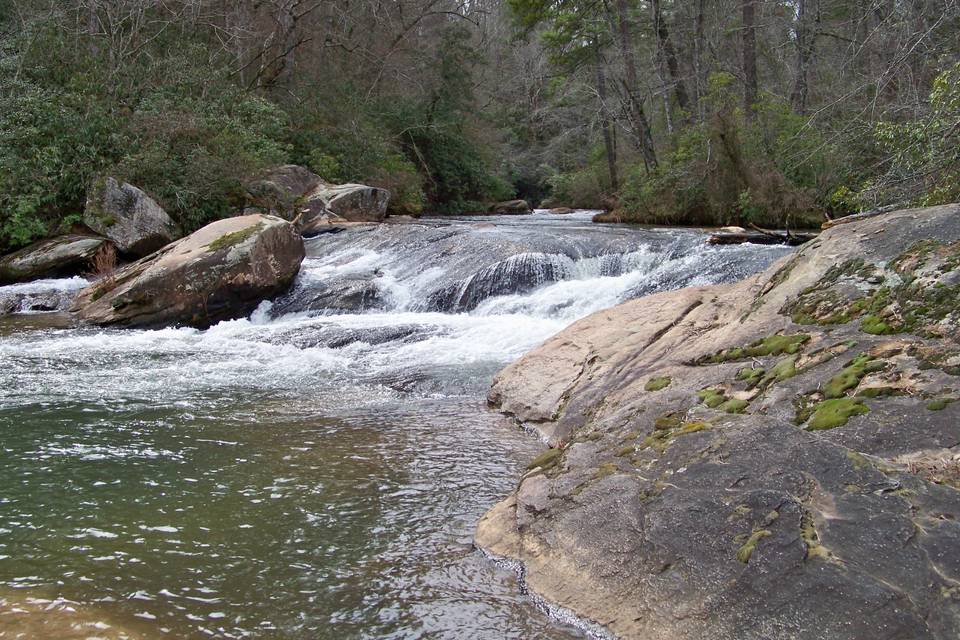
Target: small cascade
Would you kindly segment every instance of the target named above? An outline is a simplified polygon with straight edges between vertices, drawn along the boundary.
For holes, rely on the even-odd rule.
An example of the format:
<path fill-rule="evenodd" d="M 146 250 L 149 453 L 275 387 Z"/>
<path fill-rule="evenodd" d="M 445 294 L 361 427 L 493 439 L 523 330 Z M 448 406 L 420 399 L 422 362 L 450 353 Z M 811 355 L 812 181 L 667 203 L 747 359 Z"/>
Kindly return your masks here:
<path fill-rule="evenodd" d="M 82 277 L 73 277 L 62 279 L 47 279 L 0 287 L 0 316 L 15 313 L 28 313 L 62 311 L 67 310 L 80 290 L 91 283 Z"/>

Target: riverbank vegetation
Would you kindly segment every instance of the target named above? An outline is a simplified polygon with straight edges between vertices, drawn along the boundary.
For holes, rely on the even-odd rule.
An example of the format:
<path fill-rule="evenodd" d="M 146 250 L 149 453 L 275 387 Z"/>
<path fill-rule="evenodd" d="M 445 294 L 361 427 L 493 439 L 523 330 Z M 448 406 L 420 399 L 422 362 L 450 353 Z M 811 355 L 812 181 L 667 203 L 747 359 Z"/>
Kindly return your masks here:
<path fill-rule="evenodd" d="M 476 0 L 350 0 L 11 0 L 0 4 L 0 249 L 14 248 L 79 222 L 89 184 L 107 171 L 148 191 L 188 231 L 243 206 L 243 182 L 269 166 L 290 162 L 307 166 L 330 182 L 362 182 L 390 189 L 392 213 L 452 213 L 482 210 L 491 202 L 517 196 L 538 203 L 611 209 L 614 219 L 660 223 L 813 226 L 824 218 L 889 204 L 934 204 L 958 199 L 960 108 L 960 11 L 955 0 L 902 3 L 854 0 Z"/>

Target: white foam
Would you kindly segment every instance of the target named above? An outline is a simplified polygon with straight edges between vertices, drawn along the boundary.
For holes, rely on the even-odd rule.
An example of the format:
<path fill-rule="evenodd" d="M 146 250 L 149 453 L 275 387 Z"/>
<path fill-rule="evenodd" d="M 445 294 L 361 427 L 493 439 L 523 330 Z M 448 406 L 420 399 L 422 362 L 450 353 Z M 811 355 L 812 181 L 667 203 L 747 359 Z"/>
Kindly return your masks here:
<path fill-rule="evenodd" d="M 79 276 L 75 276 L 70 278 L 56 279 L 41 279 L 23 283 L 4 286 L 0 286 L 0 296 L 9 295 L 39 294 L 57 292 L 66 292 L 77 291 L 89 285 L 90 281 Z"/>

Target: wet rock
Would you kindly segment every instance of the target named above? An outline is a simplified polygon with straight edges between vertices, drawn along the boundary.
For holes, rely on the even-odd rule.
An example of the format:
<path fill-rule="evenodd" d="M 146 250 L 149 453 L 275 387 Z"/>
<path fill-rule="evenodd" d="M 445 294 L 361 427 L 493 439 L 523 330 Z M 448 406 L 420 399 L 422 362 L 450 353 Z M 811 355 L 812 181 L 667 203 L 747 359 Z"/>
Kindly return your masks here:
<path fill-rule="evenodd" d="M 388 299 L 378 284 L 376 274 L 355 274 L 353 276 L 333 278 L 325 282 L 314 283 L 309 289 L 295 289 L 275 302 L 272 313 L 276 316 L 292 313 L 319 311 L 334 313 L 356 313 L 387 308 Z"/>
<path fill-rule="evenodd" d="M 90 269 L 90 261 L 108 241 L 99 237 L 76 235 L 66 235 L 37 242 L 18 251 L 0 258 L 0 285 L 44 278 L 71 276 Z"/>
<path fill-rule="evenodd" d="M 548 213 L 558 215 L 563 215 L 570 214 L 575 212 L 575 210 L 567 207 L 560 207 L 556 208 L 548 209 Z"/>
<path fill-rule="evenodd" d="M 519 199 L 495 203 L 490 210 L 493 214 L 525 214 L 532 213 L 532 209 L 527 201 Z"/>
<path fill-rule="evenodd" d="M 760 274 L 735 284 L 686 289 L 633 300 L 581 320 L 499 373 L 489 393 L 490 402 L 541 432 L 559 450 L 549 467 L 529 472 L 515 492 L 479 522 L 477 545 L 524 564 L 527 585 L 540 595 L 627 638 L 807 639 L 914 638 L 948 639 L 960 635 L 960 485 L 960 367 L 960 292 L 952 275 L 960 270 L 960 205 L 900 211 L 838 225 Z M 670 385 L 650 384 L 669 377 Z"/>
<path fill-rule="evenodd" d="M 287 289 L 298 272 L 304 253 L 303 242 L 291 224 L 273 216 L 250 215 L 217 221 L 149 256 L 127 266 L 82 291 L 74 306 L 81 320 L 92 324 L 143 327 L 170 325 L 205 327 L 221 320 L 247 315 L 263 300 L 279 294 Z"/>
<path fill-rule="evenodd" d="M 96 182 L 88 194 L 83 218 L 84 224 L 97 233 L 110 239 L 121 253 L 135 257 L 142 257 L 181 237 L 182 231 L 159 204 L 138 188 L 127 183 L 120 183 L 111 176 Z"/>

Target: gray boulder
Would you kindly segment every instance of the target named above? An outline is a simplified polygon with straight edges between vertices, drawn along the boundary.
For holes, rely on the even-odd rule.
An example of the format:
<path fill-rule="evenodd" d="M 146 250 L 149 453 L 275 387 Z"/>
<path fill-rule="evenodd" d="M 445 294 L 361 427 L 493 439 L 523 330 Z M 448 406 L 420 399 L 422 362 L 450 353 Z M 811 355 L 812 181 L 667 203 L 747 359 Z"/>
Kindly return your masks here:
<path fill-rule="evenodd" d="M 183 232 L 159 204 L 138 188 L 127 183 L 120 184 L 111 176 L 96 182 L 88 194 L 83 221 L 93 231 L 110 239 L 121 253 L 135 257 L 142 257 L 181 237 Z"/>
<path fill-rule="evenodd" d="M 520 199 L 519 199 L 496 203 L 490 209 L 491 213 L 498 214 L 527 214 L 532 213 L 532 209 L 527 201 Z"/>
<path fill-rule="evenodd" d="M 90 260 L 109 242 L 103 238 L 77 235 L 67 235 L 39 241 L 0 259 L 0 284 L 7 284 L 48 277 L 57 277 L 77 275 L 90 267 Z"/>
<path fill-rule="evenodd" d="M 385 218 L 390 195 L 387 190 L 360 184 L 330 184 L 304 167 L 293 165 L 285 165 L 271 170 L 247 186 L 248 199 L 251 210 L 279 216 L 295 223 L 301 232 L 309 234 L 321 232 L 328 226 L 349 222 L 380 222 Z"/>
<path fill-rule="evenodd" d="M 258 212 L 275 215 L 289 221 L 297 216 L 304 196 L 325 183 L 320 177 L 306 168 L 298 165 L 283 165 L 269 170 L 246 186 L 248 205 Z"/>
<path fill-rule="evenodd" d="M 248 215 L 213 222 L 187 237 L 119 270 L 82 291 L 73 306 L 80 320 L 93 324 L 144 327 L 175 325 L 206 327 L 219 321 L 248 315 L 261 301 L 284 292 L 295 278 L 304 255 L 303 242 L 293 225 L 277 217 L 260 215 Z"/>

